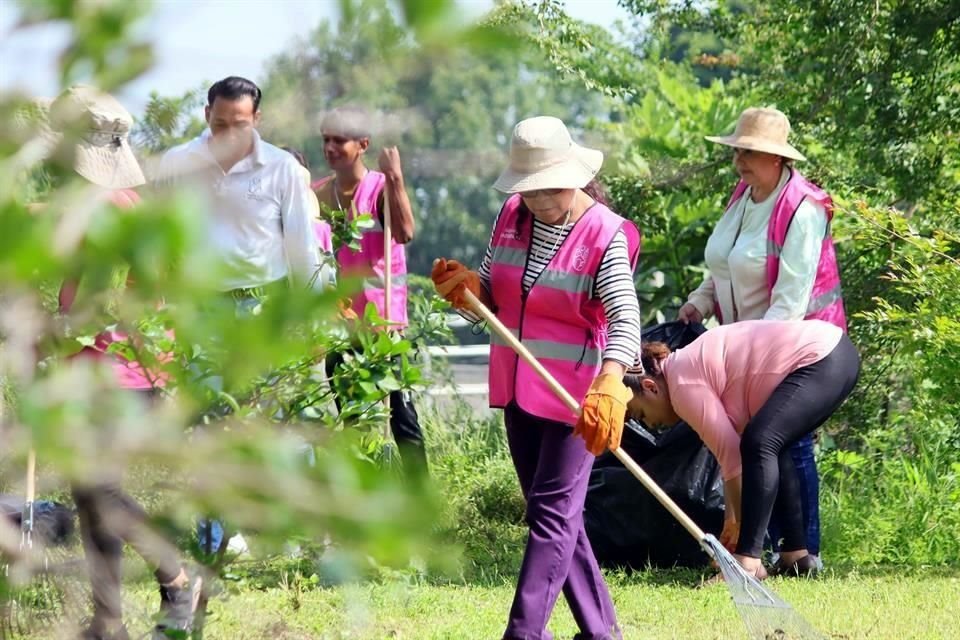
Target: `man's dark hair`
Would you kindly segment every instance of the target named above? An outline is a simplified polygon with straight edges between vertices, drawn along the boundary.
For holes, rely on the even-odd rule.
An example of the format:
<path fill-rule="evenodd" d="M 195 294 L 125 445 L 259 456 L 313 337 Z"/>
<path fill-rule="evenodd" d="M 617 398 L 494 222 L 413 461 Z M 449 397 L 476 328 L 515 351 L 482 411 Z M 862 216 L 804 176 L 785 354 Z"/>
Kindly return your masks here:
<path fill-rule="evenodd" d="M 246 78 L 235 76 L 230 76 L 215 83 L 208 89 L 207 102 L 208 106 L 212 107 L 216 98 L 220 98 L 232 101 L 238 100 L 245 96 L 251 97 L 253 101 L 254 113 L 258 110 L 262 94 L 260 88 L 254 83 Z"/>

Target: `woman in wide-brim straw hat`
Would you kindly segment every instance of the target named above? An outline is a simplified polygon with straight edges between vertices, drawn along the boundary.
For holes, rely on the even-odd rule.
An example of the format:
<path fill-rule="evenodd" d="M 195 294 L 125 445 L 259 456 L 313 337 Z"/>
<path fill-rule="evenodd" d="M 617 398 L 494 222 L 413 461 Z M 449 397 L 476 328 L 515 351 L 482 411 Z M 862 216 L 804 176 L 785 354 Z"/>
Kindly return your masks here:
<path fill-rule="evenodd" d="M 846 320 L 840 285 L 840 276 L 829 225 L 834 212 L 829 194 L 805 178 L 792 164 L 806 158 L 788 142 L 790 123 L 784 114 L 773 108 L 749 108 L 742 113 L 731 136 L 707 136 L 710 141 L 733 148 L 733 162 L 740 179 L 705 247 L 705 261 L 710 273 L 679 310 L 679 318 L 685 322 L 698 322 L 714 314 L 722 325 L 747 320 L 789 320 L 820 319 L 846 330 Z M 803 501 L 792 515 L 803 518 L 806 533 L 806 549 L 781 549 L 781 562 L 787 565 L 800 561 L 812 566 L 819 563 L 819 541 L 818 483 L 811 433 L 790 444 L 791 455 L 780 457 L 781 473 L 799 474 Z M 722 538 L 734 547 L 737 523 L 728 516 Z M 775 524 L 771 531 L 775 544 L 778 537 Z M 812 559 L 802 560 L 809 553 Z"/>
<path fill-rule="evenodd" d="M 107 190 L 133 189 L 145 184 L 145 177 L 130 145 L 129 136 L 133 121 L 126 109 L 113 97 L 89 86 L 77 85 L 68 89 L 46 107 L 46 121 L 41 123 L 42 137 L 47 143 L 51 160 L 70 168 L 89 182 Z"/>
<path fill-rule="evenodd" d="M 79 636 L 82 640 L 126 640 L 129 635 L 123 623 L 121 589 L 123 544 L 130 544 L 153 569 L 161 596 L 160 611 L 152 638 L 182 636 L 190 632 L 200 581 L 189 577 L 177 548 L 152 531 L 147 514 L 134 499 L 122 491 L 119 480 L 124 470 L 98 468 L 96 472 L 73 481 L 72 490 L 80 522 L 80 532 L 89 568 L 93 600 L 93 616 Z M 92 87 L 76 86 L 67 90 L 51 103 L 42 121 L 38 122 L 38 138 L 46 148 L 48 166 L 71 170 L 84 179 L 103 204 L 126 210 L 134 208 L 141 200 L 133 188 L 145 184 L 144 176 L 130 146 L 129 133 L 134 119 L 115 98 Z M 138 396 L 146 403 L 150 403 L 166 381 L 161 372 L 148 370 L 138 362 L 111 348 L 112 344 L 125 342 L 128 336 L 112 327 L 97 335 L 92 345 L 84 347 L 70 358 L 95 362 L 112 372 L 112 388 L 115 392 Z M 89 303 L 91 296 L 84 289 L 84 276 L 64 282 L 58 296 L 59 312 L 66 315 L 78 304 Z M 125 286 L 127 268 L 118 265 L 115 271 L 120 287 Z"/>
<path fill-rule="evenodd" d="M 557 597 L 563 591 L 581 632 L 576 638 L 595 640 L 621 638 L 613 605 L 585 533 L 582 514 L 593 457 L 618 444 L 607 439 L 611 423 L 622 422 L 629 394 L 621 380 L 638 353 L 640 337 L 639 307 L 632 276 L 639 253 L 640 235 L 635 226 L 606 207 L 595 177 L 602 163 L 602 152 L 577 145 L 560 119 L 536 116 L 516 124 L 511 143 L 509 165 L 495 182 L 495 188 L 509 195 L 493 225 L 491 241 L 478 270 L 472 272 L 455 260 L 437 259 L 432 275 L 438 291 L 461 313 L 476 320 L 464 299 L 465 288 L 478 296 L 583 406 L 580 421 L 509 347 L 492 335 L 489 374 L 490 405 L 504 410 L 508 444 L 525 500 L 529 536 L 504 639 L 550 638 L 545 629 Z M 599 436 L 589 443 L 579 437 L 586 427 Z"/>

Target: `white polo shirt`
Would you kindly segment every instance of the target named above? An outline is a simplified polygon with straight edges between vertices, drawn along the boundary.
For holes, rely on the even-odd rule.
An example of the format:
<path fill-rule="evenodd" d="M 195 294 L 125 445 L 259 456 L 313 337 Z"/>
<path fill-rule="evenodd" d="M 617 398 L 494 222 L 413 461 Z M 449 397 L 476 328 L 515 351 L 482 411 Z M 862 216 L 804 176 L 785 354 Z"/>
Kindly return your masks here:
<path fill-rule="evenodd" d="M 226 268 L 218 289 L 225 291 L 263 286 L 287 277 L 295 284 L 313 282 L 314 289 L 321 289 L 333 282 L 333 273 L 329 267 L 321 267 L 312 225 L 313 203 L 309 186 L 303 179 L 301 166 L 291 154 L 262 140 L 255 130 L 253 151 L 224 173 L 207 145 L 211 134 L 208 129 L 196 139 L 169 150 L 160 161 L 155 182 L 162 184 L 180 184 L 196 188 L 206 203 L 210 244 Z"/>

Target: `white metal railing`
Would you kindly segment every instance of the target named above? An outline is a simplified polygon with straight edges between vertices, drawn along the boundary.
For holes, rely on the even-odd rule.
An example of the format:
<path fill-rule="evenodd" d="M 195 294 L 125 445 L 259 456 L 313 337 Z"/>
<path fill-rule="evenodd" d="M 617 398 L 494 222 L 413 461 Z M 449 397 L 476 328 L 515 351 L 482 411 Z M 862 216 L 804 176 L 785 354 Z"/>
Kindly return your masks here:
<path fill-rule="evenodd" d="M 487 383 L 469 383 L 463 384 L 451 385 L 427 390 L 428 395 L 433 396 L 449 396 L 453 395 L 460 396 L 483 396 L 488 395 L 489 391 Z"/>
<path fill-rule="evenodd" d="M 433 357 L 440 357 L 449 359 L 464 358 L 472 358 L 489 356 L 489 344 L 481 344 L 477 345 L 455 345 L 431 346 L 426 348 L 427 360 Z M 487 395 L 489 391 L 487 383 L 467 383 L 450 385 L 438 388 L 428 389 L 427 394 L 433 396 L 448 396 L 452 395 L 465 396 Z M 470 322 L 456 314 L 448 314 L 447 319 L 447 325 L 451 328 L 462 328 L 470 326 Z"/>
<path fill-rule="evenodd" d="M 472 325 L 470 322 L 458 314 L 448 314 L 446 322 L 447 326 L 451 328 L 465 328 Z"/>
<path fill-rule="evenodd" d="M 433 346 L 426 349 L 427 353 L 432 357 L 436 356 L 439 357 L 456 358 L 461 357 L 480 357 L 489 355 L 489 345 L 484 344 L 478 345 L 461 345 L 439 346 Z"/>

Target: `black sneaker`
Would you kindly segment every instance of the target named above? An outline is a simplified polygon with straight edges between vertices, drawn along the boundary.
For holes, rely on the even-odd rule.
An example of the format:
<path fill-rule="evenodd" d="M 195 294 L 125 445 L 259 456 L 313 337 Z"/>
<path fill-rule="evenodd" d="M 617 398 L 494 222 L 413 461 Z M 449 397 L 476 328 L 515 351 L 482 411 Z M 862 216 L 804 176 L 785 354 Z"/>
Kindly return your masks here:
<path fill-rule="evenodd" d="M 196 610 L 202 583 L 201 578 L 197 577 L 191 581 L 183 588 L 160 586 L 161 601 L 159 617 L 159 621 L 155 627 L 152 636 L 153 640 L 186 640 L 192 630 L 194 615 Z"/>
<path fill-rule="evenodd" d="M 780 561 L 774 566 L 771 572 L 774 576 L 785 577 L 793 577 L 812 578 L 817 576 L 819 572 L 819 567 L 817 561 L 809 554 L 800 558 L 791 564 L 787 564 Z"/>

